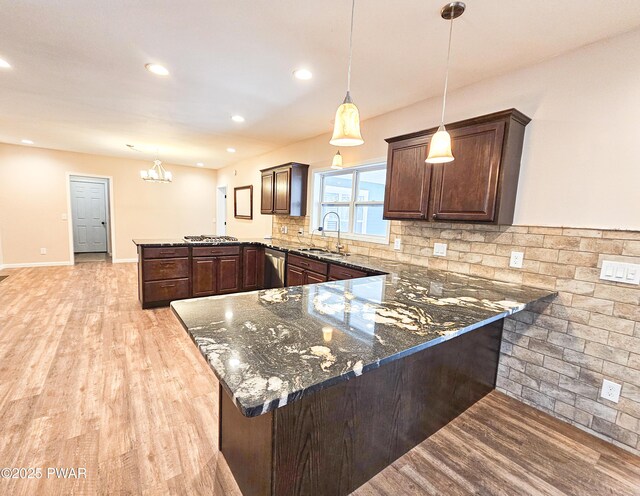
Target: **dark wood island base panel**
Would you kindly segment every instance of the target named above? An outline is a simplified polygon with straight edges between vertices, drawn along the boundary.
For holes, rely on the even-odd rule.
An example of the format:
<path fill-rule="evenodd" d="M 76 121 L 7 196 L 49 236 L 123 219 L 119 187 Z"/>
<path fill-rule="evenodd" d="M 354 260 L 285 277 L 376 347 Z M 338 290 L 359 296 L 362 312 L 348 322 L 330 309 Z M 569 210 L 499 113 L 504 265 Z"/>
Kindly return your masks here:
<path fill-rule="evenodd" d="M 219 446 L 244 496 L 263 495 L 347 495 L 401 456 L 434 433 L 494 389 L 496 380 L 503 319 L 484 326 L 411 355 L 392 361 L 353 379 L 339 383 L 257 417 L 246 418 L 234 404 L 227 391 L 220 387 Z"/>

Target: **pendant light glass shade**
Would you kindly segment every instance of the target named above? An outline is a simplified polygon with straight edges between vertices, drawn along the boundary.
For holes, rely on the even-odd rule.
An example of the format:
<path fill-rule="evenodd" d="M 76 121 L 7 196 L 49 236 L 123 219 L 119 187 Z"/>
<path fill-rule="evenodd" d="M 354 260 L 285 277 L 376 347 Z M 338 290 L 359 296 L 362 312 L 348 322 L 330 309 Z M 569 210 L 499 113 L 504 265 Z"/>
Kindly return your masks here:
<path fill-rule="evenodd" d="M 425 162 L 428 163 L 445 163 L 453 161 L 454 159 L 451 148 L 451 137 L 443 125 L 441 125 L 431 139 L 430 143 L 428 156 Z"/>
<path fill-rule="evenodd" d="M 334 156 L 332 162 L 331 168 L 334 169 L 338 169 L 338 170 L 343 168 L 343 162 L 342 157 L 340 151 L 338 151 Z"/>
<path fill-rule="evenodd" d="M 453 162 L 454 158 L 451 147 L 451 137 L 445 128 L 444 123 L 449 74 L 453 21 L 464 13 L 466 6 L 463 2 L 456 1 L 446 4 L 441 10 L 440 14 L 443 19 L 450 21 L 449 32 L 448 46 L 442 108 L 441 123 L 437 131 L 432 137 L 430 142 L 428 156 L 425 162 L 435 164 Z"/>
<path fill-rule="evenodd" d="M 353 34 L 355 4 L 355 0 L 352 1 L 349 47 L 349 56 L 347 76 L 347 90 L 345 98 L 342 104 L 337 108 L 334 124 L 334 129 L 330 144 L 336 146 L 356 146 L 364 144 L 360 129 L 360 122 L 359 111 L 356 105 L 352 101 L 350 93 Z"/>
<path fill-rule="evenodd" d="M 363 144 L 364 141 L 361 135 L 360 126 L 359 111 L 357 107 L 352 101 L 348 91 L 344 101 L 338 108 L 335 117 L 334 129 L 330 144 L 336 146 L 357 146 Z"/>

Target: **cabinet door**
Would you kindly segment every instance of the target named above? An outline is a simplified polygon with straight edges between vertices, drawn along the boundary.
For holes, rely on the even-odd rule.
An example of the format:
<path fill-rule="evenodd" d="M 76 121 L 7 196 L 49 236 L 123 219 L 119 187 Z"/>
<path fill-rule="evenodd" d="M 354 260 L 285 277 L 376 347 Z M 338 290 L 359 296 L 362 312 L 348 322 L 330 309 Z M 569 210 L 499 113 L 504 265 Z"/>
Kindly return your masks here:
<path fill-rule="evenodd" d="M 233 256 L 225 256 L 217 258 L 217 294 L 240 292 L 240 255 L 235 255 Z"/>
<path fill-rule="evenodd" d="M 290 211 L 290 182 L 291 172 L 289 168 L 276 170 L 274 174 L 274 213 L 283 214 L 288 214 Z"/>
<path fill-rule="evenodd" d="M 274 174 L 271 170 L 270 172 L 262 174 L 261 181 L 261 214 L 272 214 L 274 206 Z"/>
<path fill-rule="evenodd" d="M 424 219 L 427 215 L 432 166 L 425 162 L 429 137 L 419 137 L 389 144 L 384 207 L 384 219 Z"/>
<path fill-rule="evenodd" d="M 305 284 L 305 270 L 291 265 L 287 265 L 286 282 L 286 286 L 296 286 Z"/>
<path fill-rule="evenodd" d="M 212 295 L 216 293 L 216 259 L 211 257 L 192 258 L 192 295 L 195 297 Z"/>
<path fill-rule="evenodd" d="M 432 191 L 432 199 L 431 216 L 432 220 L 491 221 L 495 220 L 498 183 L 505 125 L 504 121 L 477 125 L 451 130 L 453 155 L 456 159 L 451 163 L 434 165 Z"/>
<path fill-rule="evenodd" d="M 326 275 L 313 272 L 305 271 L 305 284 L 311 284 L 318 283 L 327 282 L 327 277 Z"/>
<path fill-rule="evenodd" d="M 243 248 L 243 258 L 242 271 L 243 275 L 242 280 L 242 290 L 251 290 L 262 289 L 264 282 L 264 250 L 260 247 L 252 247 L 248 246 Z"/>

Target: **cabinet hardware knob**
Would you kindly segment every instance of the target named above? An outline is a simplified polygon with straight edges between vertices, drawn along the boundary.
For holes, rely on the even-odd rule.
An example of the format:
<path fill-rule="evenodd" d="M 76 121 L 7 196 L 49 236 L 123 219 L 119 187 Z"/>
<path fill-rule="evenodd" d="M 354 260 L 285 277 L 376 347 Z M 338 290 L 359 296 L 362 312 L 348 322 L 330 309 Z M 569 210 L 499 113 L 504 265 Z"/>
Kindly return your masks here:
<path fill-rule="evenodd" d="M 437 219 L 437 215 L 438 215 L 437 213 L 433 213 L 432 216 L 433 219 Z"/>

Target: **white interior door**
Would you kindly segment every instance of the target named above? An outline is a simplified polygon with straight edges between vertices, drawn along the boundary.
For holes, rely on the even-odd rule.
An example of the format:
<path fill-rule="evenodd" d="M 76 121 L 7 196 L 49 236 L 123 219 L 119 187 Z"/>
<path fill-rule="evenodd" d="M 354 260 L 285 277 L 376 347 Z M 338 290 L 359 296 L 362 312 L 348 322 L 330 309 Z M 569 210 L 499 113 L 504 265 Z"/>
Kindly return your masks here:
<path fill-rule="evenodd" d="M 226 186 L 224 187 L 219 187 L 217 190 L 217 204 L 216 227 L 216 235 L 226 235 L 226 214 L 227 194 L 227 190 Z"/>
<path fill-rule="evenodd" d="M 93 182 L 78 180 L 72 180 L 70 184 L 73 228 L 74 252 L 78 253 L 93 252 L 107 252 L 106 185 L 100 182 Z"/>

